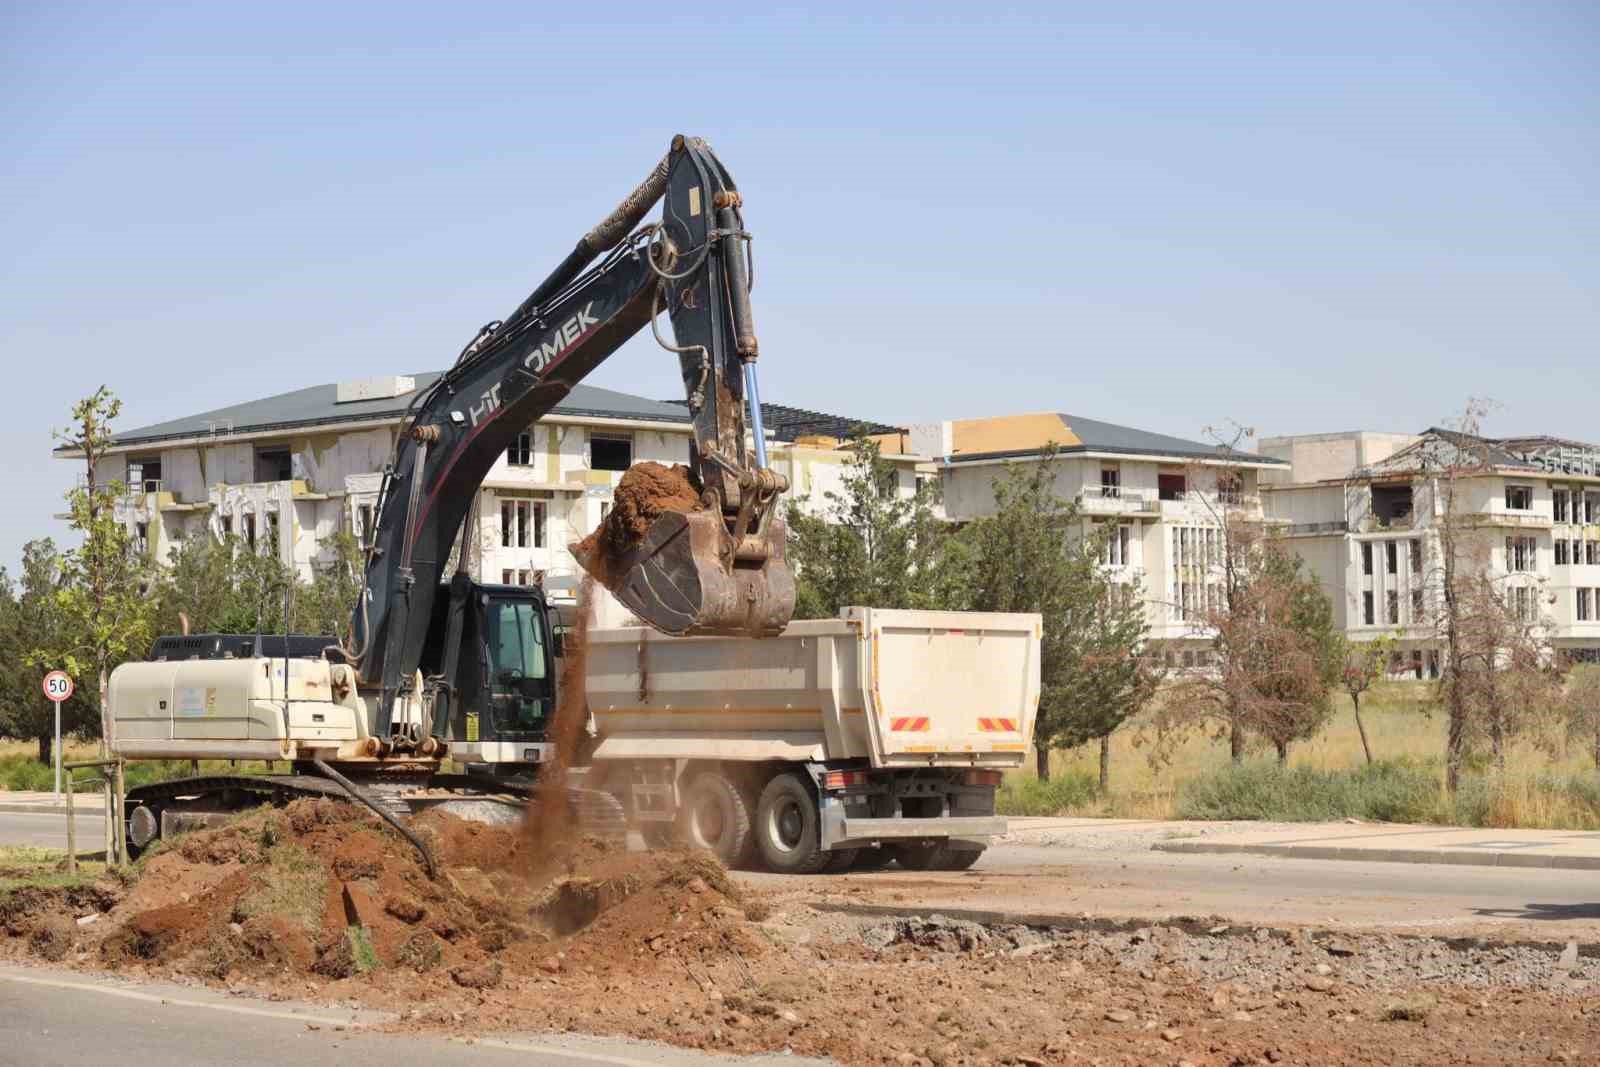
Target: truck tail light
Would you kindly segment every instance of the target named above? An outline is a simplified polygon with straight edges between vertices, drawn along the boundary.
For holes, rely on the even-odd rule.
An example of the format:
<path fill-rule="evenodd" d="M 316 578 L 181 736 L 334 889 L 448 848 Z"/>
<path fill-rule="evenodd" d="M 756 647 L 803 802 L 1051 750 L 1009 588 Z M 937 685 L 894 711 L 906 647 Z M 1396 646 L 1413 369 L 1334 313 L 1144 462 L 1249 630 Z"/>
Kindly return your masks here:
<path fill-rule="evenodd" d="M 980 770 L 975 769 L 964 772 L 961 783 L 968 786 L 984 786 L 997 787 L 1001 784 L 1003 777 L 1002 772 L 993 770 Z"/>
<path fill-rule="evenodd" d="M 823 783 L 825 789 L 834 790 L 866 785 L 868 781 L 867 771 L 825 771 Z"/>

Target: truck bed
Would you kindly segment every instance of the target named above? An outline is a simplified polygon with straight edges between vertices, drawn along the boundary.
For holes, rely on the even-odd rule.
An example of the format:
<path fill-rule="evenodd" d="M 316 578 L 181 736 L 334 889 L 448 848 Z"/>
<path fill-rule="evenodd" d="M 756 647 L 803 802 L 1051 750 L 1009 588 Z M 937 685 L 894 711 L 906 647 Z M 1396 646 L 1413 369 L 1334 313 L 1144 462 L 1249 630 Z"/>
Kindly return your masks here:
<path fill-rule="evenodd" d="M 874 768 L 955 766 L 1006 769 L 1020 765 L 1029 746 L 1039 699 L 1040 615 L 915 611 L 850 607 L 837 619 L 792 622 L 780 636 L 758 640 L 732 637 L 673 638 L 645 628 L 590 629 L 587 646 L 587 697 L 600 739 L 595 759 L 688 758 L 735 760 L 866 760 Z"/>

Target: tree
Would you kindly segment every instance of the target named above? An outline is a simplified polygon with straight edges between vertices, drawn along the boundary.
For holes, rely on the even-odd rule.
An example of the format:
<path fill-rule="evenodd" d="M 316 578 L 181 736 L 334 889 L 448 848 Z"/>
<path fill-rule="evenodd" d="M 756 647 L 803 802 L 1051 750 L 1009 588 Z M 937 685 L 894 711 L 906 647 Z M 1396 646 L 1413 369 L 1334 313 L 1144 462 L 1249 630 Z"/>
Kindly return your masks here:
<path fill-rule="evenodd" d="M 1438 546 L 1437 558 L 1426 580 L 1426 622 L 1443 648 L 1438 693 L 1447 713 L 1446 790 L 1455 793 L 1463 766 L 1475 745 L 1487 742 L 1497 771 L 1504 771 L 1507 746 L 1518 736 L 1541 731 L 1559 700 L 1559 681 L 1539 605 L 1545 597 L 1539 582 L 1522 574 L 1498 573 L 1491 555 L 1501 532 L 1483 517 L 1467 489 L 1473 480 L 1493 475 L 1499 463 L 1512 462 L 1481 435 L 1481 423 L 1489 408 L 1487 402 L 1472 398 L 1452 427 L 1431 432 L 1419 445 L 1397 455 L 1391 463 L 1425 479 L 1433 498 L 1432 523 Z"/>
<path fill-rule="evenodd" d="M 1397 640 L 1393 635 L 1382 635 L 1370 641 L 1346 643 L 1340 682 L 1352 700 L 1355 719 L 1367 764 L 1371 764 L 1373 760 L 1369 739 L 1361 716 L 1360 699 L 1382 675 L 1396 648 Z"/>
<path fill-rule="evenodd" d="M 107 679 L 113 666 L 134 652 L 142 652 L 150 639 L 153 610 L 149 593 L 150 561 L 134 549 L 126 527 L 116 514 L 116 501 L 124 494 L 120 479 L 101 480 L 102 466 L 112 442 L 110 424 L 120 412 L 121 403 L 104 385 L 72 408 L 72 428 L 56 433 L 60 442 L 85 458 L 86 482 L 68 493 L 69 525 L 80 535 L 80 545 L 61 555 L 55 601 L 63 622 L 59 633 L 41 635 L 26 658 L 31 665 L 62 666 L 78 678 L 91 673 L 97 682 L 100 737 L 108 735 Z"/>
<path fill-rule="evenodd" d="M 953 607 L 982 611 L 1037 612 L 1044 616 L 1041 649 L 1041 694 L 1034 735 L 1038 776 L 1048 780 L 1050 750 L 1101 741 L 1101 787 L 1109 786 L 1109 735 L 1147 702 L 1155 687 L 1156 676 L 1143 652 L 1148 627 L 1136 585 L 1118 584 L 1100 561 L 1106 536 L 1087 527 L 1075 506 L 1055 493 L 1058 464 L 1052 447 L 1035 462 L 1009 465 L 993 484 L 995 513 L 968 524 L 951 547 Z"/>
<path fill-rule="evenodd" d="M 1571 671 L 1562 704 L 1567 740 L 1586 745 L 1598 771 L 1600 769 L 1600 664 L 1576 664 Z"/>
<path fill-rule="evenodd" d="M 1182 681 L 1157 719 L 1158 736 L 1157 757 L 1165 756 L 1173 742 L 1195 727 L 1228 735 L 1232 759 L 1239 763 L 1253 739 L 1272 745 L 1280 764 L 1286 764 L 1290 744 L 1314 736 L 1332 715 L 1331 689 L 1340 680 L 1343 646 L 1333 619 L 1332 606 L 1314 578 L 1302 572 L 1301 562 L 1267 534 L 1261 524 L 1230 515 L 1220 549 L 1223 559 L 1211 565 L 1225 574 L 1221 592 L 1210 596 L 1200 613 L 1202 632 L 1212 633 L 1213 669 Z"/>
<path fill-rule="evenodd" d="M 39 762 L 53 763 L 55 710 L 41 692 L 46 667 L 29 663 L 26 658 L 41 638 L 50 639 L 62 628 L 56 598 L 60 559 L 52 540 L 45 539 L 28 542 L 24 547 L 21 583 L 16 585 L 0 570 L 0 661 L 11 666 L 0 675 L 0 734 L 37 740 Z M 61 708 L 63 734 L 90 732 L 96 720 L 93 680 L 82 680 Z"/>
<path fill-rule="evenodd" d="M 810 514 L 792 499 L 786 511 L 789 530 L 788 556 L 797 576 L 796 618 L 834 617 L 843 606 L 862 605 L 890 608 L 925 608 L 938 606 L 943 596 L 941 567 L 946 531 L 934 512 L 937 490 L 933 485 L 919 486 L 910 496 L 900 491 L 896 467 L 882 458 L 880 446 L 867 436 L 850 441 L 840 491 L 824 491 L 818 512 Z"/>

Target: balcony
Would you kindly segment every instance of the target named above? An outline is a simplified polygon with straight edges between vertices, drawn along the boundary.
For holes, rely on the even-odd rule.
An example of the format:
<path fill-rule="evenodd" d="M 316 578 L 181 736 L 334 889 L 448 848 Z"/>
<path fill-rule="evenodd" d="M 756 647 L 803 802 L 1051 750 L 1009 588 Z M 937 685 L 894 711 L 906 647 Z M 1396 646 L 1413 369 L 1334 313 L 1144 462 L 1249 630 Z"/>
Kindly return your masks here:
<path fill-rule="evenodd" d="M 1096 516 L 1143 514 L 1156 514 L 1160 508 L 1153 494 L 1145 490 L 1130 489 L 1119 486 L 1093 485 L 1082 489 L 1074 500 L 1082 514 Z"/>

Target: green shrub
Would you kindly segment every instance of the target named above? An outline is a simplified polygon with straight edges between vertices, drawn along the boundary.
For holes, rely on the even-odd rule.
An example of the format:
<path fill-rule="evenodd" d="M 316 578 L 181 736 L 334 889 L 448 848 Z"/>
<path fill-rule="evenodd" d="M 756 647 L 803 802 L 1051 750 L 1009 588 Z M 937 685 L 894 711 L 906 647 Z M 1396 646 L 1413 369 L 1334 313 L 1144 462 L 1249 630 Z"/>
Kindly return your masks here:
<path fill-rule="evenodd" d="M 1059 773 L 1048 781 L 1031 778 L 1007 778 L 996 796 L 997 813 L 1018 816 L 1045 816 L 1058 815 L 1096 800 L 1099 796 L 1098 779 L 1086 773 Z"/>
<path fill-rule="evenodd" d="M 1350 771 L 1322 771 L 1303 767 L 1286 770 L 1273 763 L 1259 762 L 1221 768 L 1185 782 L 1179 792 L 1178 813 L 1184 819 L 1326 821 L 1352 817 L 1370 821 L 1417 822 L 1433 820 L 1438 809 L 1442 785 L 1438 769 L 1430 764 L 1399 760 L 1375 763 Z"/>

